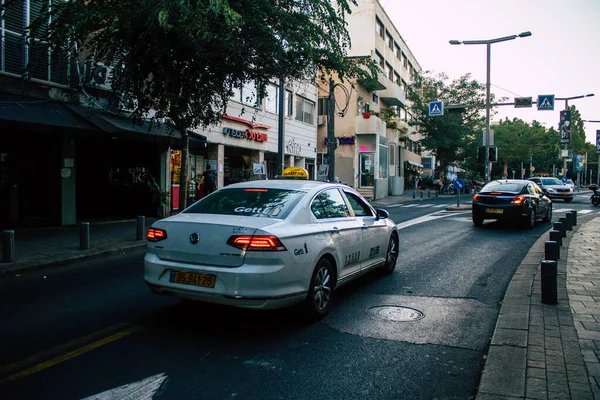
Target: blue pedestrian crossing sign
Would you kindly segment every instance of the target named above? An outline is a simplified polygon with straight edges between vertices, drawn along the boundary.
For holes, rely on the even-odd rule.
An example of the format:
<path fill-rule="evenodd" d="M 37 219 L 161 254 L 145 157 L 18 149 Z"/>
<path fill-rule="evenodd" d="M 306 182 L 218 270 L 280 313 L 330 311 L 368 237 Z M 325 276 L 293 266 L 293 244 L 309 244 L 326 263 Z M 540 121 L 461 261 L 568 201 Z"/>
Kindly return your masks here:
<path fill-rule="evenodd" d="M 537 106 L 538 110 L 554 110 L 555 95 L 538 95 Z"/>
<path fill-rule="evenodd" d="M 443 115 L 443 103 L 444 102 L 440 101 L 429 102 L 429 116 L 439 116 Z"/>

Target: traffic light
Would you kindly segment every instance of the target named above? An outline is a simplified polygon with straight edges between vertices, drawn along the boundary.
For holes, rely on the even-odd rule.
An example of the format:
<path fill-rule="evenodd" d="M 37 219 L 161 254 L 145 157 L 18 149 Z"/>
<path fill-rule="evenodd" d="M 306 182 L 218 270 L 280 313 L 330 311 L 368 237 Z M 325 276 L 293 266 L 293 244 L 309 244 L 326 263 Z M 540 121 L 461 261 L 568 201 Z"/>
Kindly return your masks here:
<path fill-rule="evenodd" d="M 491 162 L 496 162 L 497 160 L 497 154 L 498 156 L 497 147 L 495 146 L 489 146 L 488 149 L 488 161 Z"/>

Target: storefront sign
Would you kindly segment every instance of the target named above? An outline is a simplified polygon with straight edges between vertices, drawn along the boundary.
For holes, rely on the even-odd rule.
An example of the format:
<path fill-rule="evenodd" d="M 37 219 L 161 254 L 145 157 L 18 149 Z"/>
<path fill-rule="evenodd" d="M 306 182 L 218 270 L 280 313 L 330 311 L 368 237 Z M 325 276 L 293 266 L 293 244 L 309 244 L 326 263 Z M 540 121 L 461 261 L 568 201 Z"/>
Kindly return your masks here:
<path fill-rule="evenodd" d="M 267 134 L 255 131 L 248 130 L 239 130 L 231 128 L 223 128 L 223 134 L 236 138 L 242 139 L 253 140 L 261 142 L 267 142 Z"/>

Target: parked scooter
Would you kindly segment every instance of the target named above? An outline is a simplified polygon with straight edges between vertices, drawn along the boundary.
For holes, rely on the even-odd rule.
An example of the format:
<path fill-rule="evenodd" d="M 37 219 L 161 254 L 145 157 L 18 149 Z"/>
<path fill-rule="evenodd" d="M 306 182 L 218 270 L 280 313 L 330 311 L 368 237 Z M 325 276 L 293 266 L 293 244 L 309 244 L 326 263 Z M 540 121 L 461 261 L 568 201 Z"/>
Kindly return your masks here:
<path fill-rule="evenodd" d="M 587 187 L 591 190 L 593 190 L 593 193 L 590 199 L 592 203 L 592 204 L 596 206 L 600 204 L 600 191 L 597 184 L 592 184 Z"/>

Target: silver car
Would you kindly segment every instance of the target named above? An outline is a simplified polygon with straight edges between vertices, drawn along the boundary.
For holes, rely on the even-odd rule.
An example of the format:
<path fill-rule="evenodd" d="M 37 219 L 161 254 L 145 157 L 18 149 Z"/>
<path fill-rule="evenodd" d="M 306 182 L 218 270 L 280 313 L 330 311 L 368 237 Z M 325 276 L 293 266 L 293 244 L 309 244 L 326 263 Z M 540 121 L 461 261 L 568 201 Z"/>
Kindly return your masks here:
<path fill-rule="evenodd" d="M 343 184 L 301 180 L 264 180 L 234 184 L 221 189 L 206 197 L 176 215 L 155 222 L 148 231 L 147 253 L 145 257 L 145 282 L 153 293 L 170 295 L 182 298 L 249 308 L 277 308 L 303 303 L 310 315 L 318 317 L 325 315 L 330 307 L 333 290 L 375 268 L 392 273 L 397 263 L 399 240 L 397 228 L 385 210 L 376 210 L 355 190 Z"/>
<path fill-rule="evenodd" d="M 528 180 L 535 182 L 543 191 L 545 195 L 551 199 L 561 199 L 568 203 L 572 201 L 574 197 L 574 192 L 570 185 L 564 183 L 560 180 L 556 178 L 552 177 L 533 177 Z"/>

